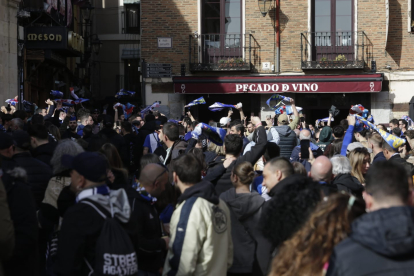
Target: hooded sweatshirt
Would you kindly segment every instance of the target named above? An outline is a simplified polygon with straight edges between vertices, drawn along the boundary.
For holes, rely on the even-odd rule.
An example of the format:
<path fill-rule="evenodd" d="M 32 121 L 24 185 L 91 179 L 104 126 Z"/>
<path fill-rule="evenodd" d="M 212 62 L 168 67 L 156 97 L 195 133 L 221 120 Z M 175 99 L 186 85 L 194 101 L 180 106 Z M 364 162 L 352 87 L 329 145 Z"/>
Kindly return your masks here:
<path fill-rule="evenodd" d="M 352 223 L 352 231 L 350 236 L 335 247 L 329 266 L 327 275 L 347 275 L 351 276 L 368 275 L 396 276 L 413 275 L 414 267 L 414 211 L 413 207 L 403 206 L 397 207 L 385 208 L 363 215 Z"/>
<path fill-rule="evenodd" d="M 331 127 L 327 126 L 325 126 L 321 131 L 319 138 L 319 143 L 318 141 L 317 146 L 319 146 L 324 153 L 325 150 L 327 145 L 329 145 L 332 141 L 333 140 L 332 131 Z"/>
<path fill-rule="evenodd" d="M 233 265 L 228 271 L 232 273 L 253 273 L 253 275 L 266 275 L 268 263 L 270 259 L 270 254 L 271 248 L 270 243 L 265 241 L 262 235 L 261 231 L 259 231 L 258 226 L 262 211 L 262 207 L 265 201 L 257 192 L 236 194 L 235 188 L 233 188 L 220 195 L 220 198 L 226 202 L 230 210 L 232 229 L 232 235 L 234 250 Z M 260 265 L 260 269 L 254 268 L 254 261 L 258 261 Z"/>
<path fill-rule="evenodd" d="M 339 192 L 344 191 L 362 199 L 362 193 L 364 189 L 363 185 L 358 181 L 358 179 L 353 176 L 349 173 L 345 174 L 340 174 L 336 175 L 332 182 L 332 184 L 336 185 L 338 189 Z"/>

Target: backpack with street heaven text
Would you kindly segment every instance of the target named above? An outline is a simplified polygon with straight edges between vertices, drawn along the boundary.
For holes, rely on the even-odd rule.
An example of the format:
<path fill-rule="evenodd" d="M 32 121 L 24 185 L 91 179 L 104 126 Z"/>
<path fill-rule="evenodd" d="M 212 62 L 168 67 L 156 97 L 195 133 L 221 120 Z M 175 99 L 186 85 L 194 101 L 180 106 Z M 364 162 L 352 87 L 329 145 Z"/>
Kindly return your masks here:
<path fill-rule="evenodd" d="M 86 259 L 85 260 L 90 269 L 94 271 L 92 275 L 102 276 L 113 275 L 131 276 L 129 275 L 138 275 L 138 267 L 137 256 L 133 245 L 127 233 L 116 219 L 106 210 L 94 202 L 87 199 L 80 201 L 91 206 L 105 219 L 105 221 L 96 243 L 95 256 L 95 263 L 94 269 Z"/>

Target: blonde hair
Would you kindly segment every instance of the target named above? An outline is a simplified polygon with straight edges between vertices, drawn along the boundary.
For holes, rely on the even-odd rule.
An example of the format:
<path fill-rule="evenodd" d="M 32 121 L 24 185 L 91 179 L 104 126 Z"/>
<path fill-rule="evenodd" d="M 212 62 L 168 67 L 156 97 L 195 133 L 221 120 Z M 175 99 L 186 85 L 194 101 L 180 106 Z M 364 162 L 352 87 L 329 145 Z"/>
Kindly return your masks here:
<path fill-rule="evenodd" d="M 362 173 L 361 168 L 364 162 L 365 157 L 369 157 L 370 159 L 370 155 L 367 149 L 365 147 L 363 148 L 357 148 L 350 152 L 348 157 L 350 161 L 352 169 L 351 170 L 351 175 L 357 178 L 358 180 L 361 184 L 365 183 L 365 179 Z"/>
<path fill-rule="evenodd" d="M 253 167 L 250 162 L 245 161 L 238 164 L 233 168 L 232 173 L 238 177 L 240 181 L 241 184 L 246 185 L 250 185 L 253 181 L 255 174 Z"/>
<path fill-rule="evenodd" d="M 214 152 L 218 155 L 226 156 L 225 155 L 224 147 L 223 146 L 219 146 L 211 142 L 208 146 L 208 151 Z"/>

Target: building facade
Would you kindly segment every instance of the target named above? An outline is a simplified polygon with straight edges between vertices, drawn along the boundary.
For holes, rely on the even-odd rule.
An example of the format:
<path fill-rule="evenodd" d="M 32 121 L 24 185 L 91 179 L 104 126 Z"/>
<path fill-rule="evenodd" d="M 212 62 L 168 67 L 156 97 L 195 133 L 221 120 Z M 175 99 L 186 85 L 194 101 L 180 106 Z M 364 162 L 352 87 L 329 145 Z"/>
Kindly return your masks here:
<path fill-rule="evenodd" d="M 414 37 L 412 25 L 412 0 L 385 1 L 381 0 L 308 0 L 282 1 L 277 5 L 276 1 L 240 0 L 205 0 L 189 1 L 185 0 L 163 1 L 142 2 L 141 34 L 142 58 L 148 66 L 161 66 L 164 74 L 143 74 L 144 100 L 148 105 L 160 99 L 174 118 L 181 115 L 184 104 L 202 95 L 209 105 L 217 101 L 229 104 L 243 103 L 248 114 L 260 115 L 262 119 L 273 112 L 265 103 L 272 93 L 284 93 L 295 98 L 298 106 L 304 107 L 310 120 L 326 117 L 330 105 L 338 106 L 343 118 L 352 104 L 361 104 L 372 111 L 376 123 L 387 123 L 391 119 L 408 113 L 409 103 L 414 95 Z M 203 120 L 223 116 L 207 112 L 207 107 L 198 107 L 193 110 Z M 270 2 L 270 6 L 260 9 L 264 2 Z"/>
<path fill-rule="evenodd" d="M 5 105 L 5 100 L 16 97 L 18 90 L 18 61 L 17 28 L 17 14 L 19 1 L 9 0 L 1 0 L 0 3 L 0 100 L 1 106 Z"/>

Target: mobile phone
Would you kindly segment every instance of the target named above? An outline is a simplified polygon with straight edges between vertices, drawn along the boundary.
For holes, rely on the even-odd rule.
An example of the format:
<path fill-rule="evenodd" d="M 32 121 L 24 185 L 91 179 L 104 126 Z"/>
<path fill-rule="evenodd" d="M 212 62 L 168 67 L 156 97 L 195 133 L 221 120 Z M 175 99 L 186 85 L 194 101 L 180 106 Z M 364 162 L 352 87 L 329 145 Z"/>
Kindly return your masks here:
<path fill-rule="evenodd" d="M 309 154 L 310 140 L 302 140 L 300 141 L 301 151 L 301 159 L 309 159 Z"/>

